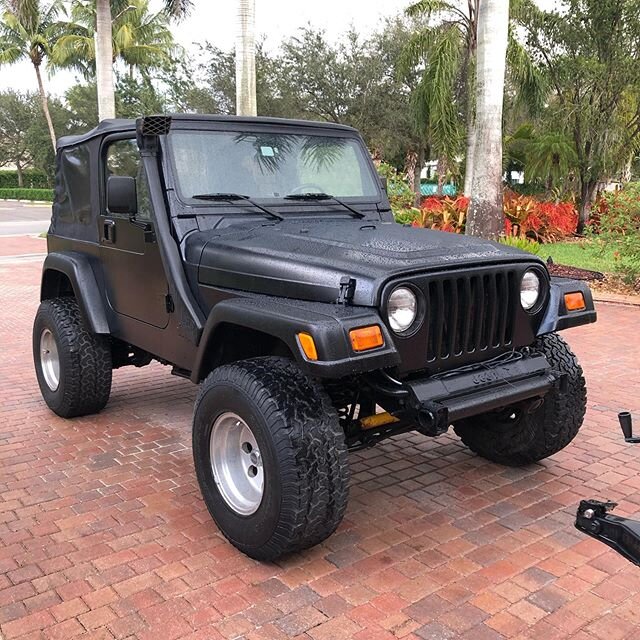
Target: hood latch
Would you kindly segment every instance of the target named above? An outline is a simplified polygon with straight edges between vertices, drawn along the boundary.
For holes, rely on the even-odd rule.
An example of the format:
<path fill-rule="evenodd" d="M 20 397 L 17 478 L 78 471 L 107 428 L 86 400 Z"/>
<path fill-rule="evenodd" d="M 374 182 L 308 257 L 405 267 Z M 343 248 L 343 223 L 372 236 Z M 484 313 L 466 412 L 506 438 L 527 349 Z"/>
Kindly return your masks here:
<path fill-rule="evenodd" d="M 342 305 L 350 304 L 354 296 L 356 287 L 356 279 L 348 276 L 343 276 L 340 280 L 340 285 L 338 298 L 336 300 L 336 304 L 344 304 Z"/>

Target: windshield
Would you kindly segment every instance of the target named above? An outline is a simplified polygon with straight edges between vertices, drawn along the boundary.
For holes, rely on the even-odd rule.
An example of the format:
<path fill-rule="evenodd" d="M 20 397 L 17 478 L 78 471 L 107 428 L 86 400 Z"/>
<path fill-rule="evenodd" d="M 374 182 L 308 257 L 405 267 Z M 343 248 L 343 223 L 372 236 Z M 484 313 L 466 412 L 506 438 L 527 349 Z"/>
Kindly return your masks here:
<path fill-rule="evenodd" d="M 312 193 L 324 193 L 339 197 L 377 197 L 378 191 L 361 145 L 354 139 L 336 136 L 297 134 L 248 133 L 209 131 L 173 131 L 169 136 L 169 149 L 172 156 L 178 189 L 184 199 L 203 194 L 227 193 L 240 194 L 254 198 L 283 198 L 289 195 Z"/>

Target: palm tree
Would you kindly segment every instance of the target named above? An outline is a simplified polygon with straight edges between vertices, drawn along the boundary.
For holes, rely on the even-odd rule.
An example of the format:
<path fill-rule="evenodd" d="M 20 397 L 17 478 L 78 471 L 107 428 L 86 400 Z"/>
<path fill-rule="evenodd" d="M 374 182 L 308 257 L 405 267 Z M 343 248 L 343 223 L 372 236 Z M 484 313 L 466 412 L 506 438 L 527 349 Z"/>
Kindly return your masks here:
<path fill-rule="evenodd" d="M 478 31 L 478 16 L 480 0 L 419 0 L 406 9 L 409 16 L 422 18 L 426 24 L 407 41 L 401 63 L 404 71 L 415 65 L 421 65 L 423 69 L 422 79 L 413 97 L 415 117 L 422 120 L 436 152 L 449 166 L 453 166 L 453 160 L 462 150 L 462 144 L 466 148 L 464 194 L 470 196 L 474 168 L 476 131 L 475 74 Z M 510 31 L 507 55 L 508 72 L 520 102 L 532 112 L 540 107 L 544 93 L 543 78 L 524 49 Z M 523 0 L 512 0 L 511 8 L 515 17 L 518 13 Z"/>
<path fill-rule="evenodd" d="M 469 0 L 465 3 L 454 0 L 421 0 L 409 6 L 406 13 L 410 16 L 424 18 L 425 26 L 417 31 L 406 45 L 402 62 L 404 69 L 417 64 L 424 64 L 424 72 L 413 99 L 414 111 L 417 118 L 428 118 L 426 128 L 435 151 L 451 165 L 460 148 L 464 135 L 460 117 L 463 112 L 466 123 L 466 161 L 464 194 L 468 196 L 473 169 L 475 130 L 474 104 L 472 98 L 474 79 L 474 66 L 477 42 L 477 16 L 479 0 Z"/>
<path fill-rule="evenodd" d="M 255 23 L 255 0 L 238 0 L 238 32 L 236 38 L 236 115 L 257 116 L 255 62 L 255 37 L 254 33 Z"/>
<path fill-rule="evenodd" d="M 116 16 L 130 4 L 125 0 L 95 0 L 96 12 L 96 27 L 95 52 L 99 115 L 100 120 L 115 117 L 115 102 L 113 64 L 112 17 L 112 7 Z M 191 5 L 191 0 L 165 0 L 165 10 L 169 16 L 180 18 L 186 15 Z"/>
<path fill-rule="evenodd" d="M 29 59 L 34 68 L 37 79 L 40 98 L 54 151 L 56 147 L 56 136 L 48 105 L 48 101 L 41 73 L 41 67 L 46 57 L 50 55 L 52 44 L 55 40 L 60 27 L 57 20 L 61 7 L 58 1 L 50 2 L 41 2 L 37 0 L 0 0 L 0 9 L 4 10 L 0 27 L 0 65 L 5 64 L 9 65 L 24 59 Z"/>
<path fill-rule="evenodd" d="M 170 60 L 170 54 L 174 45 L 172 36 L 168 26 L 168 17 L 164 12 L 150 13 L 148 0 L 129 0 L 128 5 L 112 19 L 112 63 L 119 59 L 128 65 L 131 77 L 136 67 L 141 68 L 143 75 L 149 70 L 159 67 Z M 80 72 L 87 78 L 92 76 L 96 67 L 96 49 L 95 42 L 96 6 L 94 2 L 85 0 L 74 4 L 71 11 L 71 22 L 67 26 L 68 33 L 62 36 L 55 44 L 51 58 L 53 63 L 62 67 L 70 67 Z"/>
<path fill-rule="evenodd" d="M 539 178 L 545 181 L 546 190 L 551 191 L 554 184 L 567 178 L 571 170 L 577 167 L 578 159 L 574 145 L 566 134 L 554 132 L 548 132 L 534 138 L 526 147 L 526 154 L 525 173 L 528 179 Z"/>
<path fill-rule="evenodd" d="M 509 0 L 483 0 L 479 5 L 476 86 L 476 137 L 474 151 L 474 167 L 471 188 L 471 197 L 467 216 L 466 233 L 496 240 L 503 231 L 502 206 L 502 117 L 509 24 Z"/>
<path fill-rule="evenodd" d="M 98 116 L 99 120 L 115 118 L 115 96 L 113 66 L 112 25 L 111 0 L 96 0 L 96 24 L 95 29 L 96 33 L 95 42 L 96 76 L 98 103 Z"/>

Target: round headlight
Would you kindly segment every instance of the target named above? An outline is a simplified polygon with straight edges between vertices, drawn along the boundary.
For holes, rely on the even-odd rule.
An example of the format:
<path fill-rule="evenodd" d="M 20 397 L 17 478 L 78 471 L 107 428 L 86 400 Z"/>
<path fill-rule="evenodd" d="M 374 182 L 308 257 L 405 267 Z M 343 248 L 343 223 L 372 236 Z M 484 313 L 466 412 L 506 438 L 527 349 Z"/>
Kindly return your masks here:
<path fill-rule="evenodd" d="M 520 296 L 522 307 L 526 310 L 530 310 L 535 306 L 539 299 L 541 291 L 541 284 L 539 276 L 533 270 L 529 270 L 524 273 L 521 283 Z"/>
<path fill-rule="evenodd" d="M 397 333 L 402 333 L 411 327 L 416 318 L 418 306 L 416 296 L 411 289 L 404 287 L 398 287 L 390 295 L 387 308 L 389 323 L 393 331 Z"/>

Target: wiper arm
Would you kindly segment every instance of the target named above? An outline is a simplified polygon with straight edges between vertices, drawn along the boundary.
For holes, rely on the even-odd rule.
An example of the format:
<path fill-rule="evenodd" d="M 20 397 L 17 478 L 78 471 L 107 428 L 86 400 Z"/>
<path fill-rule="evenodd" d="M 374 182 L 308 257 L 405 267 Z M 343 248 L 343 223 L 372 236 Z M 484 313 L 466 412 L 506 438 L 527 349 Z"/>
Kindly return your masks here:
<path fill-rule="evenodd" d="M 274 219 L 281 221 L 285 219 L 282 215 L 272 210 L 257 203 L 248 196 L 234 193 L 206 193 L 204 194 L 196 194 L 191 196 L 192 199 L 212 201 L 222 201 L 233 202 L 242 201 L 245 203 L 255 207 L 268 215 Z"/>
<path fill-rule="evenodd" d="M 304 193 L 300 194 L 291 194 L 284 196 L 285 199 L 294 200 L 313 201 L 332 200 L 346 209 L 355 217 L 361 219 L 365 217 L 365 214 L 332 195 L 324 193 Z"/>

